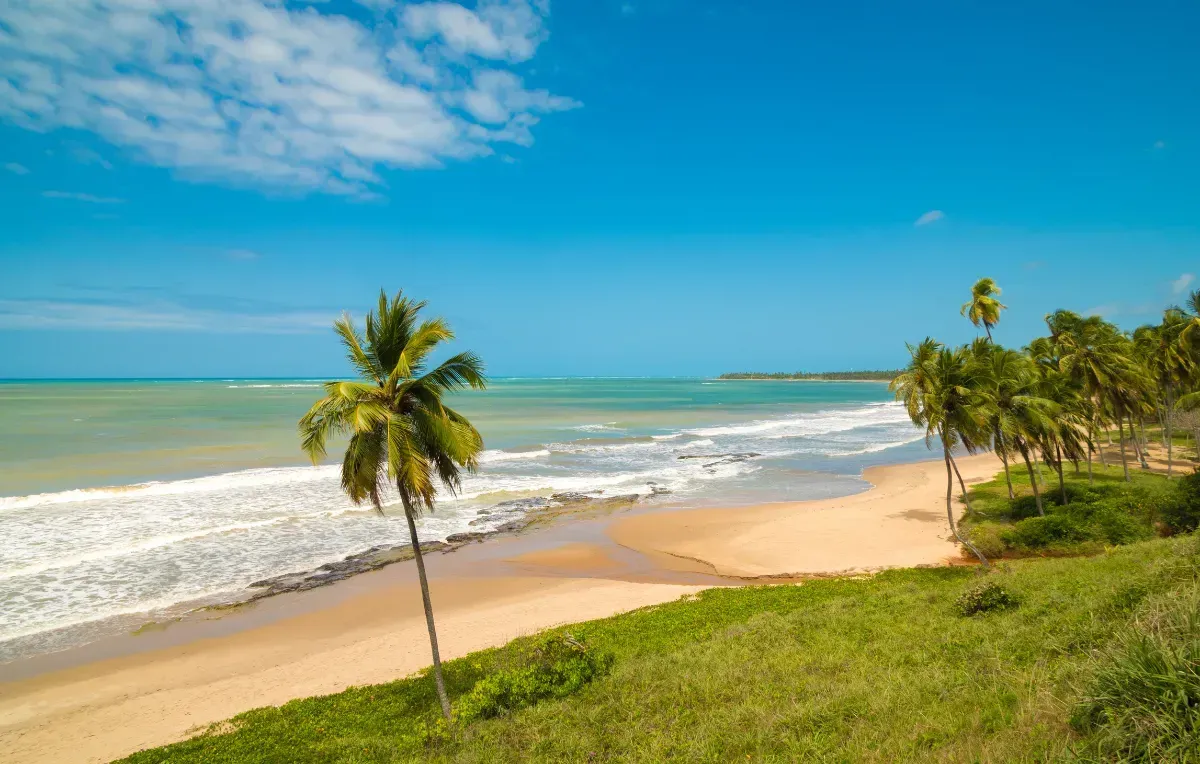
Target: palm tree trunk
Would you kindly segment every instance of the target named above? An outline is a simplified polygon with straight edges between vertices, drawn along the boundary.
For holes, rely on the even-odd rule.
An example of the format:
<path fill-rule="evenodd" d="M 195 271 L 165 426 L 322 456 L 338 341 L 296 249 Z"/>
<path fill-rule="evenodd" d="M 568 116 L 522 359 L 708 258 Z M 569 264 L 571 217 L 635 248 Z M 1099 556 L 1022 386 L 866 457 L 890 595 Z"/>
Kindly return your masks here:
<path fill-rule="evenodd" d="M 1094 485 L 1093 466 L 1093 461 L 1092 454 L 1093 450 L 1091 441 L 1089 439 L 1087 454 L 1088 476 L 1089 485 Z"/>
<path fill-rule="evenodd" d="M 1131 482 L 1127 461 L 1123 425 L 1122 416 L 1118 413 L 1117 417 L 1118 431 L 1118 440 L 1120 444 L 1120 450 L 1125 482 Z"/>
<path fill-rule="evenodd" d="M 996 449 L 1000 454 L 1002 458 L 1008 493 L 1008 498 L 1011 500 L 1015 498 L 1007 458 L 1007 449 L 1003 441 L 1001 432 L 998 426 L 995 429 L 995 441 Z"/>
<path fill-rule="evenodd" d="M 976 556 L 984 567 L 988 567 L 988 561 L 984 556 L 971 542 L 961 535 L 954 520 L 952 499 L 953 493 L 954 474 L 957 470 L 953 465 L 948 444 L 943 436 L 944 459 L 946 464 L 947 478 L 946 507 L 949 525 L 954 536 Z"/>
<path fill-rule="evenodd" d="M 963 500 L 967 509 L 967 515 L 971 516 L 974 514 L 965 483 L 957 466 L 957 463 L 951 454 L 950 461 L 954 472 L 958 480 L 962 492 Z"/>
<path fill-rule="evenodd" d="M 1128 419 L 1130 434 L 1130 439 L 1133 443 L 1136 457 L 1139 461 L 1143 470 L 1148 470 L 1149 468 L 1142 446 L 1139 442 L 1139 438 L 1134 428 L 1134 422 L 1130 413 Z"/>
<path fill-rule="evenodd" d="M 416 528 L 413 509 L 407 496 L 401 492 L 404 509 L 417 568 L 431 650 L 437 694 L 447 723 L 452 722 L 451 707 L 446 690 L 443 676 L 428 582 Z"/>
<path fill-rule="evenodd" d="M 1065 507 L 1069 503 L 1065 489 L 1063 470 L 1061 445 L 1056 444 L 1056 470 L 1058 474 L 1062 503 Z"/>
<path fill-rule="evenodd" d="M 1040 516 L 1045 516 L 1042 498 L 1039 489 L 1031 461 L 1029 457 L 1027 448 L 1021 447 L 1021 452 L 1026 464 L 1034 494 L 1037 507 Z"/>
<path fill-rule="evenodd" d="M 1162 418 L 1166 452 L 1168 465 L 1167 470 L 1167 479 L 1171 480 L 1173 469 L 1173 447 L 1171 425 L 1172 416 L 1171 415 L 1174 405 L 1174 395 L 1172 386 L 1167 385 L 1165 404 L 1163 408 L 1164 414 Z"/>

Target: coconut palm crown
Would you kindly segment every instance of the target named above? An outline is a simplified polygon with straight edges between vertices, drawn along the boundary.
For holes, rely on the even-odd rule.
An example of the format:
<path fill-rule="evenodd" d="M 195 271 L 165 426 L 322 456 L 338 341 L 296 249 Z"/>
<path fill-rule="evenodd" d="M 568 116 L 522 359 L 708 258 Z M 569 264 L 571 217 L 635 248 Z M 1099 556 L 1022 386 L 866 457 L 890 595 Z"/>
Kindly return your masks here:
<path fill-rule="evenodd" d="M 982 326 L 987 334 L 988 339 L 992 340 L 991 329 L 1000 321 L 1000 312 L 1008 307 L 999 302 L 997 298 L 1001 293 L 1001 289 L 997 285 L 993 279 L 985 277 L 978 280 L 972 287 L 970 300 L 962 305 L 961 314 L 966 317 L 977 327 Z"/>
<path fill-rule="evenodd" d="M 381 291 L 376 312 L 367 314 L 364 334 L 360 333 L 346 314 L 333 325 L 360 379 L 325 383 L 325 394 L 299 421 L 302 448 L 315 464 L 324 457 L 330 436 L 349 436 L 341 468 L 341 486 L 356 505 L 368 502 L 382 515 L 387 486 L 394 486 L 403 505 L 420 585 L 430 644 L 437 692 L 447 723 L 451 720 L 451 708 L 444 683 L 429 588 L 415 522 L 423 511 L 433 509 L 439 483 L 453 494 L 460 488 L 462 471 L 475 471 L 484 441 L 468 420 L 443 403 L 445 393 L 468 387 L 482 390 L 486 383 L 481 360 L 472 353 L 460 353 L 427 370 L 428 358 L 438 345 L 455 337 L 447 324 L 439 318 L 417 322 L 425 303 L 412 301 L 399 292 L 391 300 Z"/>
<path fill-rule="evenodd" d="M 316 463 L 325 457 L 327 440 L 334 435 L 349 435 L 341 472 L 342 487 L 356 504 L 370 503 L 382 513 L 384 481 L 395 487 L 405 508 L 417 514 L 433 508 L 438 482 L 453 493 L 460 487 L 462 470 L 475 471 L 483 439 L 467 419 L 443 403 L 445 393 L 467 387 L 483 389 L 486 384 L 481 360 L 469 351 L 451 357 L 432 370 L 425 369 L 428 357 L 439 344 L 455 337 L 443 318 L 418 321 L 419 313 L 426 305 L 398 294 L 390 301 L 381 291 L 377 311 L 366 316 L 364 337 L 346 315 L 333 325 L 360 379 L 324 383 L 325 394 L 300 421 L 303 451 Z"/>

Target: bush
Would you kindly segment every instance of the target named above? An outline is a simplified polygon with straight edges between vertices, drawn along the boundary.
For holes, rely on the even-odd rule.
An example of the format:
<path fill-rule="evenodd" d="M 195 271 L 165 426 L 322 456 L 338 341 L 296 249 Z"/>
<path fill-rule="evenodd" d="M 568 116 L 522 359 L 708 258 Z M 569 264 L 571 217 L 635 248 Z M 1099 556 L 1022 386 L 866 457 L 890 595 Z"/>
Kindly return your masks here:
<path fill-rule="evenodd" d="M 1008 545 L 1002 537 L 1008 527 L 990 523 L 982 523 L 962 527 L 963 531 L 974 546 L 987 558 L 999 558 L 1007 551 Z M 974 555 L 964 546 L 963 551 L 963 556 L 974 559 Z"/>
<path fill-rule="evenodd" d="M 1085 523 L 1066 513 L 1059 513 L 1040 517 L 1033 517 L 1019 521 L 1002 533 L 1003 540 L 1012 547 L 1031 549 L 1040 549 L 1055 545 L 1080 542 L 1094 539 L 1093 532 Z"/>
<path fill-rule="evenodd" d="M 1176 533 L 1193 531 L 1200 527 L 1200 471 L 1196 471 L 1179 480 L 1176 486 L 1175 501 L 1162 509 L 1161 516 L 1163 521 L 1169 530 Z"/>
<path fill-rule="evenodd" d="M 1011 608 L 1016 606 L 1018 602 L 1014 596 L 1001 586 L 990 581 L 971 588 L 960 596 L 956 601 L 956 607 L 962 616 L 968 616 Z"/>
<path fill-rule="evenodd" d="M 1086 517 L 1092 529 L 1092 537 L 1114 545 L 1126 544 L 1151 538 L 1154 534 L 1150 523 L 1138 517 L 1127 503 L 1106 499 L 1086 507 Z"/>
<path fill-rule="evenodd" d="M 585 643 L 566 633 L 556 633 L 543 638 L 527 656 L 525 665 L 495 673 L 479 681 L 457 704 L 456 716 L 463 723 L 493 717 L 533 705 L 544 699 L 566 697 L 609 671 L 613 662 L 612 656 L 588 648 Z"/>
<path fill-rule="evenodd" d="M 1200 750 L 1200 589 L 1194 586 L 1160 605 L 1115 638 L 1112 647 L 1101 654 L 1094 670 L 1090 689 L 1073 714 L 1072 723 L 1078 731 L 1094 733 L 1093 745 L 1102 758 L 1138 761 L 1193 761 Z"/>

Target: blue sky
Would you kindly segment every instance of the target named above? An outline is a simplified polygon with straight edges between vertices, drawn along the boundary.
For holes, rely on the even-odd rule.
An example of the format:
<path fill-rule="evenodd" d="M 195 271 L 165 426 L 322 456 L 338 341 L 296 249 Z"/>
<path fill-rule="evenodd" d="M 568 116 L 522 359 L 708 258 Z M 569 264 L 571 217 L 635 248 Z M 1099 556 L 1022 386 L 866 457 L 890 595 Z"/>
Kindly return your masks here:
<path fill-rule="evenodd" d="M 892 367 L 904 361 L 903 343 L 929 335 L 961 342 L 975 333 L 957 312 L 974 278 L 993 276 L 1008 307 L 996 339 L 1020 345 L 1041 330 L 1041 315 L 1058 307 L 1100 312 L 1128 328 L 1148 320 L 1191 287 L 1200 268 L 1200 49 L 1194 43 L 1200 8 L 1186 3 L 850 3 L 512 0 L 454 3 L 226 0 L 8 0 L 0 15 L 0 376 L 322 376 L 346 371 L 327 324 L 343 309 L 362 315 L 381 286 L 428 299 L 497 375 L 686 375 L 738 370 Z"/>

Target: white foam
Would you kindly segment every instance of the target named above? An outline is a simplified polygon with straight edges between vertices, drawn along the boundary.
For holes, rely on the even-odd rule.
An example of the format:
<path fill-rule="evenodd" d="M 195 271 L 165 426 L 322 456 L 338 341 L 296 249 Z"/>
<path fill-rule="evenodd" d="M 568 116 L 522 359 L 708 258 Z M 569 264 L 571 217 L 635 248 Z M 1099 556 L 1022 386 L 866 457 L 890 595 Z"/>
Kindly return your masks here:
<path fill-rule="evenodd" d="M 772 437 L 813 436 L 877 425 L 896 424 L 909 421 L 901 404 L 889 403 L 870 407 L 860 407 L 852 409 L 835 409 L 765 420 L 757 420 L 749 423 L 684 430 L 688 434 L 706 437 L 734 435 L 754 435 L 773 433 Z"/>
<path fill-rule="evenodd" d="M 608 423 L 592 424 L 585 424 L 571 427 L 572 430 L 588 432 L 607 431 L 611 431 L 620 430 L 621 428 L 615 427 L 616 422 L 606 422 Z"/>
<path fill-rule="evenodd" d="M 518 460 L 535 459 L 550 456 L 551 452 L 545 448 L 540 450 L 520 451 L 486 450 L 479 455 L 479 462 L 482 464 Z"/>
<path fill-rule="evenodd" d="M 240 488 L 313 482 L 338 474 L 340 467 L 333 465 L 303 467 L 254 469 L 199 478 L 173 481 L 156 481 L 126 486 L 115 486 L 73 490 L 16 497 L 0 497 L 0 510 L 15 510 L 50 505 L 96 501 L 115 498 L 174 495 L 211 492 Z"/>
<path fill-rule="evenodd" d="M 323 386 L 321 384 L 303 383 L 289 383 L 285 384 L 237 384 L 227 385 L 227 389 L 255 389 L 278 388 L 318 388 Z"/>

